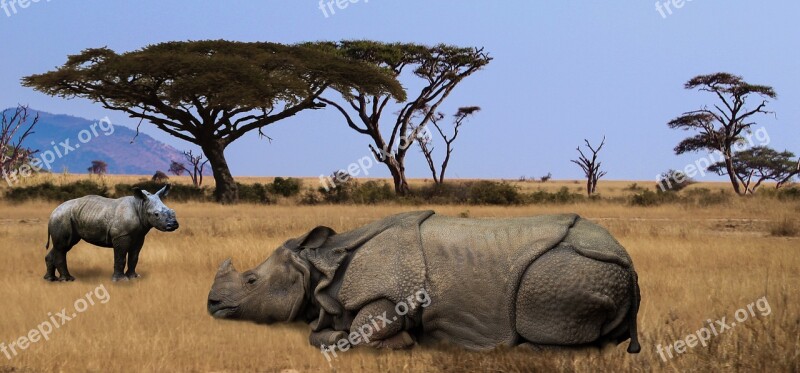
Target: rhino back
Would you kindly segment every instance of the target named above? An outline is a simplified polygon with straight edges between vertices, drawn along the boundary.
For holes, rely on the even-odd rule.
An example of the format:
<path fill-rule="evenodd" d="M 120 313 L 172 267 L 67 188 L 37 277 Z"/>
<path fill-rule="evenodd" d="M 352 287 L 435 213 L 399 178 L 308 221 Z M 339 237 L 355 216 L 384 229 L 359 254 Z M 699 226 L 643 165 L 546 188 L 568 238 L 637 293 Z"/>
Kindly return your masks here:
<path fill-rule="evenodd" d="M 529 264 L 563 240 L 576 219 L 576 214 L 507 219 L 465 219 L 433 216 L 420 227 L 427 269 L 428 291 L 432 300 L 430 306 L 423 311 L 422 320 L 426 332 L 438 339 L 447 340 L 474 349 L 487 349 L 502 345 L 514 345 L 518 339 L 515 329 L 515 300 L 521 278 Z"/>

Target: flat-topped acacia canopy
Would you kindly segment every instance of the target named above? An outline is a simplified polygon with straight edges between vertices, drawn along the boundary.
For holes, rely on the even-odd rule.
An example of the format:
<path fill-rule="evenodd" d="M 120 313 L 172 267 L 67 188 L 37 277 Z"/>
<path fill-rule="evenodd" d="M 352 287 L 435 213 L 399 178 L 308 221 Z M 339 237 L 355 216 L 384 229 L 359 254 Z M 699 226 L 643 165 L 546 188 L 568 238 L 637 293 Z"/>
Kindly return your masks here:
<path fill-rule="evenodd" d="M 218 201 L 228 203 L 237 201 L 238 193 L 224 156 L 224 150 L 231 143 L 245 134 L 294 115 L 305 109 L 314 109 L 320 106 L 315 100 L 329 87 L 341 92 L 362 91 L 391 96 L 398 100 L 405 100 L 405 91 L 395 77 L 384 69 L 307 45 L 289 45 L 265 42 L 212 41 L 166 42 L 119 54 L 105 47 L 88 49 L 69 57 L 64 65 L 53 71 L 24 77 L 22 84 L 50 95 L 66 98 L 85 98 L 100 103 L 108 109 L 125 112 L 131 117 L 149 121 L 167 133 L 200 146 L 210 161 L 214 174 Z"/>

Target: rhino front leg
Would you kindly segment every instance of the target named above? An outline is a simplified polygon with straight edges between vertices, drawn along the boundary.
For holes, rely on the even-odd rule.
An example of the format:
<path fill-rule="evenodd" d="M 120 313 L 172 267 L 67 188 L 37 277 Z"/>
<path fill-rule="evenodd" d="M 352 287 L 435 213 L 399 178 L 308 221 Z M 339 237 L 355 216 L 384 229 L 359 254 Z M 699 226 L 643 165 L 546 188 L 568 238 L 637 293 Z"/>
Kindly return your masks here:
<path fill-rule="evenodd" d="M 112 277 L 112 282 L 123 281 L 127 281 L 128 278 L 125 274 L 126 257 L 128 253 L 128 250 L 132 243 L 130 237 L 125 236 L 114 239 L 112 243 L 114 252 L 114 271 Z"/>
<path fill-rule="evenodd" d="M 129 247 L 127 255 L 127 266 L 128 268 L 125 274 L 129 279 L 134 279 L 142 277 L 136 272 L 136 268 L 138 263 L 139 255 L 143 245 L 143 240 L 133 243 L 131 247 Z"/>
<path fill-rule="evenodd" d="M 381 299 L 373 302 L 362 308 L 357 315 L 351 325 L 351 335 L 356 332 L 360 337 L 362 342 L 376 348 L 403 349 L 414 345 L 414 340 L 412 336 L 404 330 L 404 318 L 396 314 L 395 308 L 395 304 L 390 301 L 385 299 Z"/>
<path fill-rule="evenodd" d="M 328 329 L 316 332 L 312 332 L 309 337 L 309 341 L 311 345 L 318 347 L 324 348 L 328 346 L 335 346 L 340 340 L 347 339 L 348 336 L 346 332 Z"/>

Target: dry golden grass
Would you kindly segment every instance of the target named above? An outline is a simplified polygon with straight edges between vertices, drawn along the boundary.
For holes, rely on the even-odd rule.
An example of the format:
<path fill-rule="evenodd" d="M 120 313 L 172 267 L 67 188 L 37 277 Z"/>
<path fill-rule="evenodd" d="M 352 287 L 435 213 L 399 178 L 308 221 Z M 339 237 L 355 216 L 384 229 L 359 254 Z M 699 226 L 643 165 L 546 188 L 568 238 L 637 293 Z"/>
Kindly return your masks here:
<path fill-rule="evenodd" d="M 48 342 L 38 342 L 9 361 L 0 353 L 0 372 L 15 371 L 116 371 L 279 372 L 285 368 L 303 372 L 449 372 L 482 371 L 499 372 L 558 371 L 796 371 L 800 370 L 800 238 L 771 236 L 772 223 L 800 212 L 800 204 L 767 200 L 735 199 L 728 204 L 705 208 L 679 205 L 640 208 L 600 202 L 571 205 L 538 205 L 521 207 L 421 206 L 448 215 L 468 214 L 473 217 L 505 217 L 574 211 L 607 227 L 629 251 L 639 272 L 642 295 L 639 324 L 643 353 L 631 356 L 624 351 L 628 343 L 599 350 L 563 350 L 531 351 L 519 348 L 479 353 L 448 347 L 419 347 L 406 351 L 375 351 L 364 348 L 346 352 L 329 364 L 318 350 L 307 345 L 308 328 L 303 325 L 262 325 L 214 320 L 205 312 L 206 297 L 218 264 L 231 255 L 238 269 L 252 268 L 263 260 L 286 239 L 300 235 L 316 225 L 328 225 L 340 232 L 413 207 L 393 205 L 367 206 L 329 206 L 173 204 L 183 227 L 175 233 L 150 233 L 139 264 L 143 279 L 129 284 L 111 284 L 112 251 L 81 243 L 69 255 L 71 272 L 79 281 L 53 284 L 43 281 L 47 218 L 55 203 L 0 204 L 0 298 L 4 307 L 0 325 L 0 341 L 9 344 L 48 318 L 47 313 L 73 308 L 74 301 L 103 283 L 109 291 L 110 302 L 94 306 L 53 333 Z M 664 363 L 656 352 L 656 344 L 666 345 L 704 326 L 706 319 L 732 318 L 736 310 L 766 295 L 772 310 L 771 315 L 754 317 L 715 338 L 709 347 L 698 346 Z M 602 187 L 623 189 L 631 182 L 605 182 Z M 557 189 L 560 182 L 530 185 Z M 112 177 L 112 183 L 139 179 Z M 606 196 L 616 191 L 601 190 Z"/>

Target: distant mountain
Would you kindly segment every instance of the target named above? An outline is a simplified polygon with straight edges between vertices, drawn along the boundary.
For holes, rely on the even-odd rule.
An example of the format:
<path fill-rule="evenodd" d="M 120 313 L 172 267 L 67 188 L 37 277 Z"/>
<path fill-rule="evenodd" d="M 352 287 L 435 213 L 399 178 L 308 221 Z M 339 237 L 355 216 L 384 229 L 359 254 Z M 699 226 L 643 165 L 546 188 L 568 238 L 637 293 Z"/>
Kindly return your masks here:
<path fill-rule="evenodd" d="M 60 173 L 66 169 L 69 173 L 87 173 L 92 161 L 99 160 L 107 162 L 109 174 L 122 174 L 151 175 L 157 171 L 167 172 L 172 160 L 185 163 L 182 152 L 145 134 L 141 133 L 137 136 L 135 131 L 122 125 L 70 116 L 37 111 L 30 109 L 30 118 L 38 112 L 40 116 L 39 122 L 34 129 L 35 133 L 29 136 L 25 143 L 26 147 L 39 150 L 35 157 L 45 161 L 54 160 L 50 166 L 50 172 Z"/>

